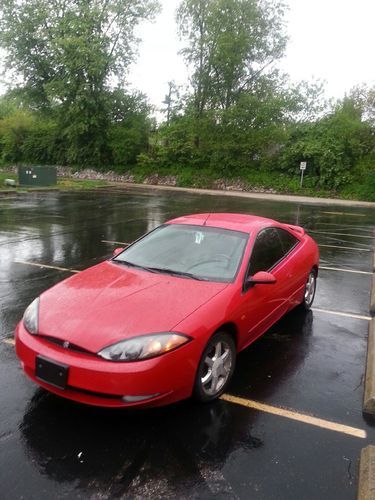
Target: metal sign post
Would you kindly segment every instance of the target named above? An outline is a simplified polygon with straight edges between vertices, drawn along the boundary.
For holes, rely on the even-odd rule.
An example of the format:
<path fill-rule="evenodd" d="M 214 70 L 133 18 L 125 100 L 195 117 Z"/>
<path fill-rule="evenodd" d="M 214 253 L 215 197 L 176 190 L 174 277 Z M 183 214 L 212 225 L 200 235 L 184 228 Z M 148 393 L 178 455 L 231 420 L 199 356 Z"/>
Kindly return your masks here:
<path fill-rule="evenodd" d="M 300 188 L 302 188 L 303 183 L 304 171 L 306 170 L 307 162 L 300 162 L 301 179 L 300 182 Z"/>

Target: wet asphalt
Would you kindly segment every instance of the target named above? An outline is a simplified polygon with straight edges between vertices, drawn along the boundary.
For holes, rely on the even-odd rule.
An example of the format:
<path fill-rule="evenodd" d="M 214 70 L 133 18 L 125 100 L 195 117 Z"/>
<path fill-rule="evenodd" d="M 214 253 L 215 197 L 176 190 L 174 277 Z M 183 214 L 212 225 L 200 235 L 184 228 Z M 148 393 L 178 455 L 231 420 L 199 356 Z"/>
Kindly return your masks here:
<path fill-rule="evenodd" d="M 307 313 L 297 309 L 289 313 L 259 340 L 239 355 L 236 369 L 228 394 L 309 415 L 366 431 L 367 438 L 356 437 L 220 400 L 210 404 L 199 404 L 188 400 L 166 408 L 143 411 L 107 410 L 80 405 L 61 399 L 38 388 L 24 376 L 9 340 L 27 305 L 44 290 L 68 276 L 69 272 L 32 266 L 15 260 L 81 270 L 108 257 L 117 244 L 101 240 L 129 242 L 168 219 L 182 214 L 215 211 L 252 213 L 304 226 L 320 245 L 322 267 L 337 268 L 341 271 L 320 269 L 315 309 L 368 317 L 371 278 L 374 239 L 375 213 L 372 209 L 275 202 L 144 189 L 119 190 L 113 189 L 79 193 L 28 193 L 0 198 L 0 496 L 1 500 L 20 499 L 81 498 L 85 499 L 130 498 L 352 499 L 356 497 L 360 449 L 375 442 L 375 422 L 362 414 L 363 387 L 368 329 L 367 319 L 340 315 L 314 310 Z M 342 269 L 364 272 L 351 273 Z"/>

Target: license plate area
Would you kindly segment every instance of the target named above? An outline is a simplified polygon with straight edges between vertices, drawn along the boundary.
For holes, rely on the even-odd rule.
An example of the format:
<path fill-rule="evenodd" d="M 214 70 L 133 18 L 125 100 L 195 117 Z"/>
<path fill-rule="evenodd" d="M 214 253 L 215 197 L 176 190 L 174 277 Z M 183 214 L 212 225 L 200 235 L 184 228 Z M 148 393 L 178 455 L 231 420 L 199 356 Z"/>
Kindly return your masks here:
<path fill-rule="evenodd" d="M 67 384 L 68 375 L 69 367 L 66 365 L 54 362 L 42 356 L 37 356 L 36 358 L 35 371 L 36 377 L 40 380 L 47 383 L 52 385 L 60 389 L 65 389 Z"/>

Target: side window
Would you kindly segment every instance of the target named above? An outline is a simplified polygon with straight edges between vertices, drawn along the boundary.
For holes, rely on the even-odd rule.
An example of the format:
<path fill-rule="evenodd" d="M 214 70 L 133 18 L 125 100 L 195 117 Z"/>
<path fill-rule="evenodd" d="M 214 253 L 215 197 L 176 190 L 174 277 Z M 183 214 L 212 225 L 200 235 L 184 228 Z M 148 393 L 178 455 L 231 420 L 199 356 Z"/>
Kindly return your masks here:
<path fill-rule="evenodd" d="M 285 255 L 300 241 L 287 231 L 279 228 L 276 229 L 276 230 L 280 238 L 283 250 L 284 255 Z"/>
<path fill-rule="evenodd" d="M 283 257 L 284 253 L 281 241 L 275 228 L 270 228 L 261 231 L 258 235 L 256 239 L 250 260 L 249 275 L 252 276 L 259 271 L 267 271 L 272 267 Z"/>

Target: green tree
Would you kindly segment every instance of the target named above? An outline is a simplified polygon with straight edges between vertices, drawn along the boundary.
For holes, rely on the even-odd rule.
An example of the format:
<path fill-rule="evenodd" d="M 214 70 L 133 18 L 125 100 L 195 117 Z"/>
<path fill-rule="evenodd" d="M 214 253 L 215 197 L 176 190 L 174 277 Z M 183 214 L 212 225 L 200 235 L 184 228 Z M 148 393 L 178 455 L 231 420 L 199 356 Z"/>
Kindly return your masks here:
<path fill-rule="evenodd" d="M 235 104 L 243 93 L 255 90 L 258 79 L 284 54 L 286 42 L 284 23 L 285 3 L 280 0 L 183 0 L 178 10 L 177 18 L 180 36 L 187 43 L 182 53 L 192 69 L 191 83 L 194 91 L 194 103 L 197 115 L 201 116 L 205 109 L 226 109 Z"/>
<path fill-rule="evenodd" d="M 375 130 L 375 86 L 370 87 L 364 84 L 355 87 L 351 90 L 349 96 L 361 111 L 362 115 L 362 120 L 367 121 Z"/>
<path fill-rule="evenodd" d="M 60 127 L 62 136 L 67 142 L 67 160 L 74 163 L 102 162 L 108 160 L 109 155 L 107 143 L 111 102 L 109 89 L 111 81 L 123 79 L 129 64 L 133 59 L 137 40 L 133 30 L 139 22 L 152 17 L 157 10 L 158 2 L 150 0 L 1 0 L 0 45 L 7 51 L 7 67 L 22 76 L 24 93 L 31 106 L 55 115 Z"/>
<path fill-rule="evenodd" d="M 111 153 L 111 161 L 118 166 L 128 167 L 136 164 L 138 155 L 147 150 L 152 122 L 149 117 L 151 110 L 144 95 L 140 93 L 127 94 L 120 88 L 113 90 L 111 101 L 112 103 L 110 116 L 111 120 L 111 125 L 109 131 L 109 146 Z"/>
<path fill-rule="evenodd" d="M 180 91 L 179 86 L 176 85 L 174 81 L 168 81 L 168 92 L 165 96 L 163 103 L 165 106 L 162 111 L 166 116 L 166 121 L 167 127 L 171 121 L 178 113 L 181 109 Z"/>

